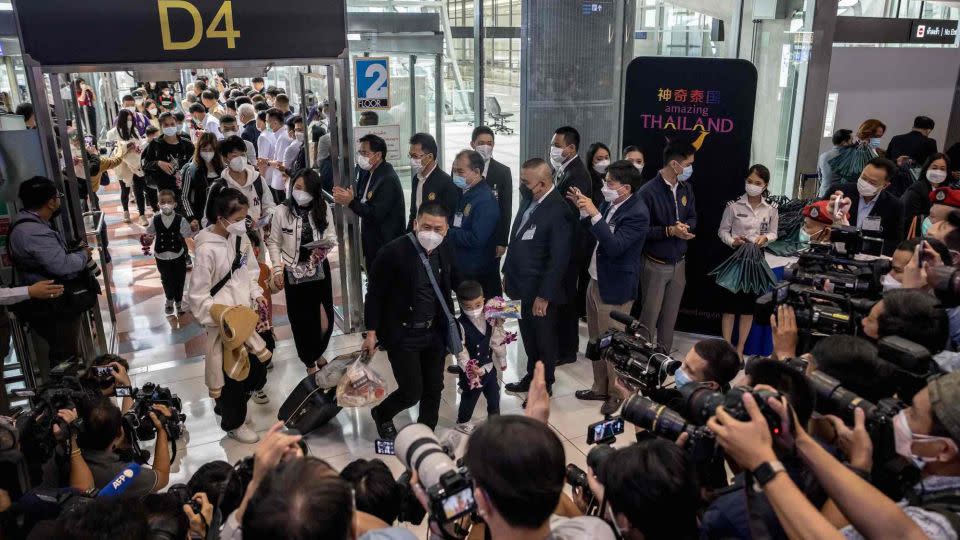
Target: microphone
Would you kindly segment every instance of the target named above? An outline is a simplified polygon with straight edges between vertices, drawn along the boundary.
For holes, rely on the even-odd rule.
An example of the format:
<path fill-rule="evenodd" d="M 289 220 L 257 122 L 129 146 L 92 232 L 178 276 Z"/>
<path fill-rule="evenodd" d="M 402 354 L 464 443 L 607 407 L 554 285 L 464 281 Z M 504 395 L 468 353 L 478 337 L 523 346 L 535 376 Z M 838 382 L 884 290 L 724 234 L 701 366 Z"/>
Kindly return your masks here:
<path fill-rule="evenodd" d="M 638 321 L 629 315 L 618 311 L 610 311 L 610 318 L 614 320 L 623 324 L 629 330 L 635 325 L 640 321 Z"/>
<path fill-rule="evenodd" d="M 139 474 L 141 470 L 140 464 L 133 462 L 126 465 L 120 473 L 106 485 L 100 489 L 97 498 L 117 496 L 121 494 L 132 484 L 134 480 Z"/>

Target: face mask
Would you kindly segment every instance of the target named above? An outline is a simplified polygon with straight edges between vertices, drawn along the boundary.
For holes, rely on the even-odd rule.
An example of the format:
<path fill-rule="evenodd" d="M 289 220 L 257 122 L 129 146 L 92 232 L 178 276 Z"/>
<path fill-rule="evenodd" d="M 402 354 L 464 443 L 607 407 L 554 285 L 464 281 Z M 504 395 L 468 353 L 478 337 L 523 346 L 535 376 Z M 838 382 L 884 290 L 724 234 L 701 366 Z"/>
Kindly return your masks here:
<path fill-rule="evenodd" d="M 295 135 L 295 139 L 301 144 L 303 144 L 305 140 L 305 134 L 302 132 L 296 132 Z"/>
<path fill-rule="evenodd" d="M 358 154 L 356 161 L 358 168 L 359 166 L 362 170 L 369 171 L 372 167 L 370 160 L 368 157 Z"/>
<path fill-rule="evenodd" d="M 416 173 L 418 176 L 423 169 L 422 159 L 414 158 L 410 158 L 410 165 L 415 175 Z"/>
<path fill-rule="evenodd" d="M 314 199 L 312 195 L 303 190 L 293 190 L 292 196 L 297 204 L 301 206 L 306 206 L 310 204 Z"/>
<path fill-rule="evenodd" d="M 526 185 L 522 184 L 519 187 L 519 193 L 523 199 L 530 199 L 534 196 L 532 192 Z"/>
<path fill-rule="evenodd" d="M 685 182 L 692 176 L 693 172 L 693 166 L 692 164 L 683 168 L 682 172 L 678 175 L 677 180 L 681 182 Z"/>
<path fill-rule="evenodd" d="M 801 228 L 799 232 L 799 236 L 798 239 L 800 243 L 810 243 L 811 241 L 811 236 L 805 230 Z"/>
<path fill-rule="evenodd" d="M 203 151 L 205 152 L 200 152 L 200 157 L 207 163 L 211 162 L 215 154 L 214 152 L 210 151 Z"/>
<path fill-rule="evenodd" d="M 444 237 L 438 233 L 433 231 L 418 231 L 417 236 L 418 240 L 423 248 L 427 251 L 430 252 L 437 248 L 443 241 Z"/>
<path fill-rule="evenodd" d="M 177 128 L 174 126 L 167 126 L 169 127 L 164 127 L 162 130 L 164 136 L 171 137 L 176 136 L 177 132 Z"/>
<path fill-rule="evenodd" d="M 876 149 L 881 147 L 881 138 L 877 137 L 874 137 L 869 139 L 869 144 L 872 148 Z"/>
<path fill-rule="evenodd" d="M 225 227 L 228 233 L 239 236 L 245 234 L 247 230 L 245 220 L 241 220 L 241 221 L 230 223 Z"/>
<path fill-rule="evenodd" d="M 481 318 L 483 310 L 483 308 L 479 308 L 471 310 L 465 310 L 463 311 L 470 319 L 477 320 Z"/>
<path fill-rule="evenodd" d="M 161 204 L 160 207 L 161 211 L 163 214 L 168 216 L 172 214 L 174 210 L 174 205 L 168 204 Z"/>
<path fill-rule="evenodd" d="M 902 288 L 902 284 L 889 274 L 885 274 L 882 279 L 882 285 L 883 291 L 885 291 Z"/>
<path fill-rule="evenodd" d="M 608 168 L 610 164 L 610 160 L 609 159 L 603 160 L 594 163 L 593 167 L 595 171 L 599 174 L 604 174 Z"/>
<path fill-rule="evenodd" d="M 128 106 L 124 108 L 124 109 L 130 112 L 135 112 L 136 110 L 135 106 Z"/>
<path fill-rule="evenodd" d="M 234 131 L 223 131 L 222 133 L 224 137 L 224 138 L 228 138 L 232 136 L 236 136 L 238 132 Z"/>
<path fill-rule="evenodd" d="M 129 130 L 130 129 L 133 127 L 134 123 L 132 120 L 128 120 L 127 122 L 127 126 Z"/>
<path fill-rule="evenodd" d="M 947 176 L 946 171 L 934 170 L 928 170 L 926 173 L 926 178 L 931 184 L 938 185 L 945 181 Z"/>
<path fill-rule="evenodd" d="M 895 417 L 893 422 L 895 449 L 897 454 L 913 462 L 918 468 L 923 469 L 926 463 L 931 462 L 935 462 L 937 458 L 929 458 L 917 456 L 912 452 L 912 443 L 917 442 L 943 440 L 949 444 L 955 445 L 953 440 L 943 437 L 933 436 L 918 434 L 914 434 L 909 426 L 906 415 L 906 411 L 902 410 Z"/>
<path fill-rule="evenodd" d="M 247 162 L 245 156 L 236 156 L 230 160 L 229 165 L 230 169 L 235 172 L 239 172 L 243 171 L 245 167 Z"/>
<path fill-rule="evenodd" d="M 605 185 L 601 188 L 601 192 L 605 201 L 612 203 L 620 197 L 619 191 L 616 189 L 610 188 Z"/>
<path fill-rule="evenodd" d="M 464 177 L 455 175 L 451 178 L 455 186 L 464 191 L 468 186 L 468 184 Z"/>
<path fill-rule="evenodd" d="M 158 109 L 154 108 L 150 108 L 149 111 L 151 115 L 156 116 L 158 113 Z"/>
<path fill-rule="evenodd" d="M 485 161 L 489 161 L 491 159 L 493 150 L 493 146 L 489 145 L 479 145 L 474 149 L 482 156 Z"/>
<path fill-rule="evenodd" d="M 674 376 L 677 389 L 693 382 L 692 378 L 681 368 L 674 373 Z"/>
<path fill-rule="evenodd" d="M 745 191 L 749 196 L 754 197 L 761 195 L 765 189 L 761 186 L 758 186 L 753 184 L 747 183 L 745 186 Z"/>
<path fill-rule="evenodd" d="M 557 167 L 563 164 L 563 149 L 551 146 L 550 149 L 550 158 L 552 163 Z"/>
<path fill-rule="evenodd" d="M 879 189 L 871 184 L 867 181 L 861 176 L 857 182 L 857 188 L 860 195 L 864 197 L 872 197 L 876 195 L 879 191 Z"/>
<path fill-rule="evenodd" d="M 644 167 L 644 164 L 642 163 L 635 163 L 637 162 L 633 163 L 634 167 L 636 168 L 638 172 L 642 172 Z"/>
<path fill-rule="evenodd" d="M 928 215 L 923 221 L 921 225 L 921 235 L 926 236 L 929 229 L 932 225 L 932 221 Z"/>

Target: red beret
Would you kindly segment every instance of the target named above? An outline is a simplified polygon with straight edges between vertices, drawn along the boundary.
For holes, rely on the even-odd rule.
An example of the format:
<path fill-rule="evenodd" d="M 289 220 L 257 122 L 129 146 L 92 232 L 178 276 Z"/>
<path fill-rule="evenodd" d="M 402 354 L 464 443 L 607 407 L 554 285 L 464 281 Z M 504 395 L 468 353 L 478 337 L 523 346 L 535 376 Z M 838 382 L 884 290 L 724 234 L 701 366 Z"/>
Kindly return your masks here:
<path fill-rule="evenodd" d="M 829 202 L 828 200 L 821 200 L 805 206 L 802 212 L 805 218 L 809 218 L 818 222 L 830 225 L 833 223 L 833 219 L 827 207 Z"/>
<path fill-rule="evenodd" d="M 932 204 L 940 204 L 956 208 L 960 208 L 960 189 L 958 189 L 947 187 L 942 187 L 932 190 L 929 194 L 929 199 Z"/>

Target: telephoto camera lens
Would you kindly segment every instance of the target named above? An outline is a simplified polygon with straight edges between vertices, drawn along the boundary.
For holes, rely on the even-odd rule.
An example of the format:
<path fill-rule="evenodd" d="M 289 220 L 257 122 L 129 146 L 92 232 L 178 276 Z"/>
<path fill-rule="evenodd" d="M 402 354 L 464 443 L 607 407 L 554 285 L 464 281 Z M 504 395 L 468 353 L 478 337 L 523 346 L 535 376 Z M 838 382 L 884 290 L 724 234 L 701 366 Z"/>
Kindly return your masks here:
<path fill-rule="evenodd" d="M 421 424 L 410 424 L 399 432 L 395 440 L 396 455 L 408 469 L 416 471 L 420 482 L 429 497 L 430 516 L 441 522 L 449 522 L 474 511 L 476 506 L 473 494 L 473 484 L 465 469 L 457 468 L 453 460 L 442 447 L 431 429 Z"/>
<path fill-rule="evenodd" d="M 625 402 L 621 411 L 622 418 L 631 423 L 669 440 L 675 440 L 687 429 L 687 421 L 677 412 L 642 395 L 636 394 Z"/>

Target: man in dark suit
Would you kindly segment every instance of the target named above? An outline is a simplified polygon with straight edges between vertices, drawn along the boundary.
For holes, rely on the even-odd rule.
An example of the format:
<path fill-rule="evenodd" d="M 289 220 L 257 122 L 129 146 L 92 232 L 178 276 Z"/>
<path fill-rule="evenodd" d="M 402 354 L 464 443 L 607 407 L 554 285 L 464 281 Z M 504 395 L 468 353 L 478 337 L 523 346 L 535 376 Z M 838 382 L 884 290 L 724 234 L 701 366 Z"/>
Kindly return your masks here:
<path fill-rule="evenodd" d="M 937 152 L 937 142 L 929 136 L 935 126 L 935 121 L 926 116 L 917 116 L 914 121 L 912 130 L 907 133 L 894 136 L 889 143 L 886 157 L 895 161 L 898 166 L 908 165 L 914 167 L 919 167 L 923 165 L 929 156 Z M 906 161 L 912 159 L 912 164 Z"/>
<path fill-rule="evenodd" d="M 381 249 L 369 272 L 369 283 L 365 303 L 365 319 L 368 332 L 363 347 L 373 357 L 378 342 L 387 352 L 398 386 L 381 404 L 373 408 L 371 412 L 381 438 L 393 440 L 397 432 L 393 422 L 394 415 L 420 402 L 418 422 L 436 429 L 443 385 L 445 355 L 454 346 L 447 342 L 447 332 L 454 308 L 451 296 L 453 255 L 446 244 L 441 245 L 448 230 L 447 214 L 437 203 L 427 203 L 421 206 L 412 232 L 395 239 Z M 421 257 L 425 257 L 430 265 L 430 271 L 440 291 L 438 296 Z"/>
<path fill-rule="evenodd" d="M 570 300 L 562 282 L 569 265 L 571 242 L 575 220 L 559 191 L 553 185 L 551 169 L 543 159 L 534 158 L 524 163 L 521 169 L 521 183 L 533 194 L 521 206 L 511 231 L 510 244 L 504 267 L 504 289 L 510 298 L 521 300 L 520 331 L 527 359 L 526 373 L 520 381 L 506 385 L 506 391 L 517 393 L 529 391 L 536 362 L 543 361 L 545 368 L 545 377 L 548 389 L 552 393 L 559 342 L 557 316 L 559 307 Z"/>
<path fill-rule="evenodd" d="M 873 237 L 883 241 L 882 255 L 892 256 L 903 237 L 903 208 L 900 199 L 886 192 L 897 166 L 889 159 L 877 157 L 871 160 L 864 168 L 857 183 L 842 183 L 830 197 L 839 196 L 850 199 L 849 223 L 862 231 L 865 237 Z"/>
<path fill-rule="evenodd" d="M 585 298 L 585 290 L 589 281 L 586 272 L 589 261 L 591 237 L 588 231 L 575 227 L 568 271 L 564 279 L 564 287 L 569 301 L 560 307 L 558 315 L 558 330 L 560 336 L 558 366 L 576 362 L 579 346 L 579 310 L 578 302 Z M 580 141 L 579 133 L 573 127 L 565 126 L 556 130 L 551 141 L 550 152 L 551 163 L 554 169 L 554 182 L 558 192 L 563 196 L 573 187 L 585 196 L 592 197 L 592 177 L 578 154 Z M 579 211 L 574 203 L 566 201 L 572 217 L 575 221 L 580 217 Z"/>
<path fill-rule="evenodd" d="M 643 200 L 635 194 L 642 184 L 642 176 L 630 161 L 622 160 L 609 165 L 602 190 L 604 201 L 599 210 L 590 198 L 571 189 L 566 196 L 576 204 L 581 214 L 586 216 L 581 222 L 595 240 L 588 271 L 590 278 L 586 299 L 588 332 L 590 341 L 594 346 L 601 335 L 611 329 L 615 324 L 610 315 L 613 310 L 629 314 L 637 294 L 641 268 L 643 247 L 649 227 L 650 217 Z M 615 414 L 623 399 L 615 390 L 616 372 L 606 361 L 591 357 L 594 379 L 592 389 L 576 391 L 577 399 L 605 401 L 600 412 L 605 415 Z"/>
<path fill-rule="evenodd" d="M 256 126 L 256 110 L 252 104 L 246 103 L 238 106 L 238 114 L 239 120 L 243 127 L 241 133 L 241 138 L 253 145 L 254 149 L 258 149 L 258 141 L 260 136 L 260 132 Z"/>
<path fill-rule="evenodd" d="M 365 266 L 369 270 L 379 249 L 392 240 L 404 234 L 404 203 L 401 185 L 398 176 L 390 163 L 385 161 L 387 149 L 385 141 L 377 135 L 369 134 L 359 139 L 360 147 L 357 158 L 358 172 L 357 190 L 337 186 L 333 188 L 333 197 L 336 203 L 349 208 L 360 218 L 361 240 Z"/>
<path fill-rule="evenodd" d="M 439 203 L 450 216 L 455 211 L 460 197 L 460 189 L 452 181 L 451 176 L 441 169 L 437 162 L 438 148 L 436 140 L 430 134 L 422 133 L 416 133 L 409 140 L 410 147 L 409 152 L 410 164 L 414 174 L 411 184 L 411 202 L 407 230 L 411 230 L 420 205 L 433 202 Z"/>
<path fill-rule="evenodd" d="M 496 233 L 496 246 L 497 266 L 505 253 L 509 242 L 509 236 L 512 219 L 512 197 L 513 193 L 512 174 L 509 167 L 492 158 L 495 141 L 494 133 L 492 129 L 486 126 L 478 126 L 472 132 L 471 147 L 481 154 L 485 162 L 483 175 L 499 204 L 500 212 L 500 217 Z"/>
<path fill-rule="evenodd" d="M 456 257 L 458 287 L 463 281 L 470 280 L 479 282 L 487 299 L 500 296 L 502 292 L 499 268 L 496 263 L 496 230 L 499 220 L 499 206 L 489 186 L 484 180 L 482 174 L 484 163 L 482 156 L 473 150 L 463 150 L 455 157 L 452 168 L 454 181 L 466 183 L 465 190 L 451 219 L 451 227 L 449 235 Z"/>

